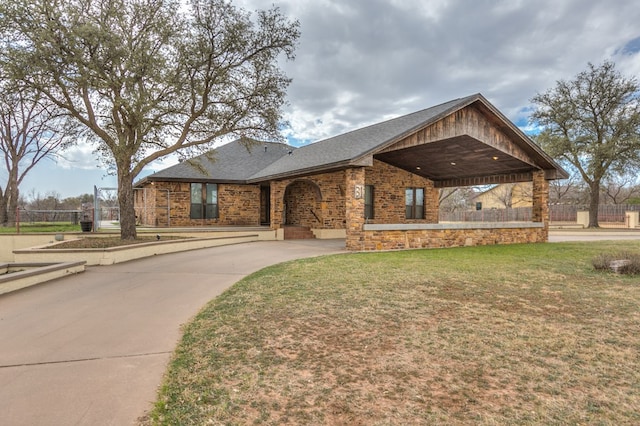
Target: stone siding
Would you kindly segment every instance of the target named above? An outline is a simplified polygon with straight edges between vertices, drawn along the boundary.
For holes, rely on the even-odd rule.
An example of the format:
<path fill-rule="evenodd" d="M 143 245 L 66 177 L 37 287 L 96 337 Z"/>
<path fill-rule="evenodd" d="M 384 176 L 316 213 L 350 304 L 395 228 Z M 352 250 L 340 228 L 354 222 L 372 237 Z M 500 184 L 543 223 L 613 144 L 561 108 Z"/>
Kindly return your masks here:
<path fill-rule="evenodd" d="M 218 189 L 219 217 L 218 224 L 222 225 L 253 226 L 260 225 L 260 186 L 256 184 L 250 185 L 241 185 L 219 184 Z"/>
<path fill-rule="evenodd" d="M 374 160 L 373 168 L 366 168 L 365 177 L 365 184 L 374 186 L 374 219 L 367 219 L 367 223 L 438 223 L 439 211 L 439 191 L 435 188 L 432 181 L 380 161 Z M 406 188 L 424 188 L 424 219 L 406 219 L 405 214 L 405 192 Z"/>
<path fill-rule="evenodd" d="M 365 169 L 363 168 L 354 168 L 346 170 L 345 174 L 346 216 L 346 250 L 359 250 L 363 243 L 364 234 L 363 233 L 363 226 L 365 222 L 364 214 L 365 206 L 363 191 L 360 198 L 356 197 L 356 187 L 359 186 L 363 187 L 365 182 Z"/>
<path fill-rule="evenodd" d="M 155 182 L 136 191 L 136 212 L 138 216 L 138 223 L 145 226 L 172 227 L 186 227 L 219 225 L 242 226 L 255 226 L 260 224 L 260 185 L 246 185 L 218 184 L 218 199 L 219 219 L 190 219 L 190 183 L 178 182 Z M 170 201 L 170 205 L 167 209 L 167 195 Z M 170 222 L 167 216 L 170 210 Z"/>
<path fill-rule="evenodd" d="M 547 234 L 544 228 L 496 228 L 492 229 L 448 229 L 426 230 L 395 230 L 373 231 L 363 231 L 363 235 L 359 244 L 355 244 L 347 249 L 365 251 L 429 248 L 441 248 L 522 243 L 538 243 L 547 241 Z"/>
<path fill-rule="evenodd" d="M 345 171 L 331 172 L 294 179 L 287 179 L 271 182 L 271 227 L 276 230 L 284 224 L 290 224 L 308 226 L 315 229 L 345 229 L 345 183 L 344 179 Z M 286 212 L 283 208 L 286 203 Z"/>
<path fill-rule="evenodd" d="M 374 218 L 366 220 L 367 224 L 403 224 L 409 227 L 422 224 L 438 224 L 439 192 L 430 180 L 375 160 L 372 167 L 356 167 L 335 172 L 270 182 L 271 229 L 278 229 L 285 223 L 308 226 L 315 229 L 346 230 L 346 246 L 348 250 L 384 250 L 543 242 L 548 240 L 549 198 L 549 186 L 542 171 L 533 174 L 533 222 L 543 223 L 541 227 L 528 227 L 445 229 L 365 230 L 363 185 L 374 185 Z M 218 184 L 219 219 L 190 220 L 190 183 L 156 182 L 136 191 L 136 209 L 139 224 L 154 226 L 168 226 L 167 195 L 170 202 L 170 227 L 210 226 L 219 225 L 254 226 L 260 224 L 261 193 L 259 184 L 242 185 Z M 424 219 L 405 219 L 405 188 L 425 188 Z"/>
<path fill-rule="evenodd" d="M 285 220 L 287 225 L 303 225 L 315 228 L 322 227 L 322 197 L 320 188 L 312 181 L 308 180 L 299 180 L 293 182 L 287 186 L 284 199 L 285 207 Z"/>
<path fill-rule="evenodd" d="M 544 176 L 544 171 L 538 171 L 533 173 L 532 192 L 532 200 L 533 204 L 532 213 L 532 222 L 540 222 L 544 224 L 544 228 L 545 240 L 548 240 L 549 222 L 550 215 L 549 210 L 549 183 Z"/>

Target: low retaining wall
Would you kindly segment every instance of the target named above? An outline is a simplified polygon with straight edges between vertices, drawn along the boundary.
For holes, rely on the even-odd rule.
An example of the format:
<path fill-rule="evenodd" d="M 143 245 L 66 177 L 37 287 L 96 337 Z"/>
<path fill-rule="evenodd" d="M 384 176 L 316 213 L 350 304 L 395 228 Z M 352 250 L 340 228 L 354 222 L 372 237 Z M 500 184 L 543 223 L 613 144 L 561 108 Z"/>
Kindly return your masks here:
<path fill-rule="evenodd" d="M 0 269 L 8 270 L 11 269 L 19 269 L 24 268 L 24 270 L 19 271 L 0 276 L 0 294 L 7 293 L 55 279 L 68 275 L 84 272 L 85 268 L 85 262 L 66 262 L 62 263 L 8 263 L 0 264 Z"/>
<path fill-rule="evenodd" d="M 364 224 L 361 239 L 361 250 L 366 251 L 429 248 L 439 248 L 486 245 L 546 242 L 548 238 L 548 229 L 544 227 L 543 223 L 462 223 L 458 224 Z"/>
<path fill-rule="evenodd" d="M 54 242 L 57 234 L 53 233 L 28 233 L 26 234 L 0 234 L 0 262 L 11 262 L 15 261 L 13 252 L 14 250 L 23 249 L 36 246 L 40 246 Z M 60 235 L 67 240 L 77 238 L 76 233 L 69 233 Z M 77 235 L 82 236 L 82 234 Z"/>
<path fill-rule="evenodd" d="M 146 257 L 157 255 L 225 245 L 256 241 L 260 240 L 260 235 L 256 234 L 202 238 L 192 238 L 177 240 L 172 240 L 135 244 L 109 248 L 91 249 L 55 249 L 39 247 L 14 251 L 15 262 L 55 262 L 84 261 L 88 265 L 109 265 Z"/>
<path fill-rule="evenodd" d="M 54 243 L 59 239 L 66 241 L 87 237 L 97 238 L 98 237 L 113 237 L 119 235 L 119 230 L 111 232 L 85 233 L 78 232 L 50 233 L 0 234 L 0 262 L 16 262 L 17 261 L 13 251 L 41 246 Z M 248 228 L 236 227 L 234 228 L 229 227 L 225 228 L 195 229 L 184 228 L 186 229 L 165 229 L 139 230 L 137 234 L 141 236 L 161 234 L 160 235 L 202 238 L 214 237 L 215 238 L 223 238 L 239 236 L 258 235 L 258 240 L 276 240 L 276 235 L 275 231 L 261 227 Z"/>

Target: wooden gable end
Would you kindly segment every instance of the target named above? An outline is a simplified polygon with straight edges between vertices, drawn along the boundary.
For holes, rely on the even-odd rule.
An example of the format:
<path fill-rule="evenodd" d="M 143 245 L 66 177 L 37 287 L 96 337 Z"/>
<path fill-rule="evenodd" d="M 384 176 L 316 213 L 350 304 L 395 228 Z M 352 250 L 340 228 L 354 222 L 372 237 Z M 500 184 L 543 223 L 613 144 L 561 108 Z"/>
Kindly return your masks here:
<path fill-rule="evenodd" d="M 534 171 L 553 168 L 528 139 L 511 124 L 495 114 L 490 108 L 480 102 L 475 102 L 448 115 L 429 125 L 378 151 L 373 157 L 377 159 L 433 180 L 437 187 L 530 181 Z"/>
<path fill-rule="evenodd" d="M 452 114 L 384 149 L 380 153 L 390 152 L 421 145 L 449 140 L 456 140 L 460 138 L 472 138 L 486 145 L 532 166 L 536 166 L 535 160 L 517 145 L 514 142 L 513 138 L 508 136 L 504 130 L 505 126 L 499 126 L 499 120 L 495 117 L 492 121 L 473 104 Z M 476 149 L 477 155 L 476 160 L 483 160 L 482 151 Z M 494 155 L 488 158 L 492 159 Z"/>

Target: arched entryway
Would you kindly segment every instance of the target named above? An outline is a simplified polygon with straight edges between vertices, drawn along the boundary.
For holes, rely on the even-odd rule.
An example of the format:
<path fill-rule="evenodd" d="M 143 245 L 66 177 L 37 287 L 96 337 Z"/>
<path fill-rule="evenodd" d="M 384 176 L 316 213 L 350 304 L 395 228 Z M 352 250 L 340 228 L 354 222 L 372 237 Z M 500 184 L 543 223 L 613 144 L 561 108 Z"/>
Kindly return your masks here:
<path fill-rule="evenodd" d="M 318 228 L 322 226 L 322 207 L 321 209 L 322 196 L 320 188 L 313 181 L 306 180 L 297 180 L 291 183 L 286 187 L 284 197 L 284 225 L 289 227 L 312 228 Z M 311 233 L 306 236 L 314 235 Z"/>

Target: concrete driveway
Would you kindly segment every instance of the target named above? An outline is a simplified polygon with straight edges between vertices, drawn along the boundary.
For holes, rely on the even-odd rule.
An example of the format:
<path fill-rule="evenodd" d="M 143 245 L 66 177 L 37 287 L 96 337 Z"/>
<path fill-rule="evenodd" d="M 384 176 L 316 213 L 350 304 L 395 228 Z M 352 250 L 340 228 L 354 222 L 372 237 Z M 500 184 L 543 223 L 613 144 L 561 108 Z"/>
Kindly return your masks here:
<path fill-rule="evenodd" d="M 294 240 L 281 242 L 259 242 L 205 249 L 144 259 L 106 267 L 91 267 L 84 273 L 0 296 L 0 425 L 131 425 L 150 409 L 170 357 L 181 335 L 180 326 L 191 319 L 205 303 L 245 276 L 268 265 L 294 259 L 344 251 L 344 240 Z"/>

